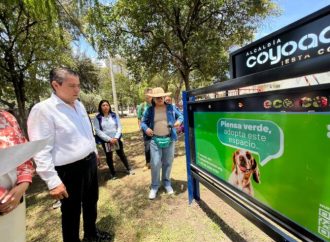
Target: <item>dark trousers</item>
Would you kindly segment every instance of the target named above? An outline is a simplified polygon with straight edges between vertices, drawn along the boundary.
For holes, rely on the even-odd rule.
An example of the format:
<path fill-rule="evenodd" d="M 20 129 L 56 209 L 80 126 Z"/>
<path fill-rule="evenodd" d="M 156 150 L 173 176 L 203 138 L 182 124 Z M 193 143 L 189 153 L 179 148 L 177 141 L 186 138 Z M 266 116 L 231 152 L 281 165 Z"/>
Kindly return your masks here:
<path fill-rule="evenodd" d="M 61 200 L 62 224 L 62 233 L 64 242 L 76 242 L 80 241 L 79 238 L 80 216 L 82 206 L 83 212 L 84 233 L 85 237 L 96 236 L 96 224 L 97 212 L 98 190 L 97 162 L 95 153 L 93 151 L 90 155 L 83 159 L 67 165 L 55 167 L 59 176 L 66 187 L 69 197 Z"/>
<path fill-rule="evenodd" d="M 129 166 L 127 158 L 124 152 L 123 145 L 123 144 L 121 140 L 122 139 L 118 139 L 119 147 L 120 147 L 118 151 L 117 149 L 116 152 L 120 159 L 123 163 L 124 165 L 127 170 L 130 170 L 130 166 Z M 106 160 L 112 176 L 115 176 L 116 173 L 114 168 L 113 161 L 113 152 L 106 152 L 106 149 L 104 143 L 102 143 L 102 146 L 104 151 L 106 155 Z"/>
<path fill-rule="evenodd" d="M 145 154 L 146 164 L 150 164 L 150 158 L 151 160 L 150 151 L 150 141 L 152 140 L 144 140 L 144 146 Z"/>

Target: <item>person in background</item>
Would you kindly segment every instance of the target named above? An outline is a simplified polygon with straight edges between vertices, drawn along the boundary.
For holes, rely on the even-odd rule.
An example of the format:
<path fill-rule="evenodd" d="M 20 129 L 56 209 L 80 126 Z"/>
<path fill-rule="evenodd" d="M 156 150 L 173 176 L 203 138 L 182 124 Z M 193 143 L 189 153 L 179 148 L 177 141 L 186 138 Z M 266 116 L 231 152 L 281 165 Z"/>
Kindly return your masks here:
<path fill-rule="evenodd" d="M 99 112 L 96 116 L 94 120 L 94 126 L 96 134 L 102 141 L 102 146 L 104 151 L 106 155 L 106 160 L 112 176 L 112 179 L 116 179 L 116 174 L 113 163 L 113 151 L 115 151 L 123 163 L 127 171 L 127 175 L 128 174 L 134 175 L 134 171 L 130 167 L 126 156 L 124 152 L 123 146 L 123 142 L 121 140 L 122 132 L 122 128 L 119 117 L 115 113 L 111 111 L 111 106 L 108 100 L 101 100 L 98 107 Z"/>
<path fill-rule="evenodd" d="M 179 101 L 177 106 L 181 113 L 183 113 L 183 101 L 181 100 Z"/>
<path fill-rule="evenodd" d="M 166 104 L 170 104 L 174 106 L 173 107 L 179 111 L 180 112 L 181 112 L 177 106 L 175 104 L 170 96 L 166 96 L 164 100 Z"/>
<path fill-rule="evenodd" d="M 79 75 L 75 72 L 67 68 L 62 67 L 51 70 L 50 75 L 50 84 L 53 90 L 51 97 L 35 105 L 31 111 L 28 120 L 28 130 L 30 141 L 49 138 L 49 142 L 43 150 L 36 154 L 34 158 L 39 176 L 46 182 L 51 195 L 54 199 L 61 200 L 62 226 L 62 234 L 64 242 L 80 242 L 79 233 L 81 208 L 83 212 L 83 221 L 84 237 L 83 241 L 108 241 L 112 237 L 106 232 L 100 231 L 96 227 L 98 192 L 97 161 L 97 151 L 90 121 L 84 106 L 78 99 L 80 90 L 80 84 Z"/>
<path fill-rule="evenodd" d="M 176 111 L 180 112 L 182 115 L 182 111 L 173 103 L 171 102 L 173 102 L 171 97 L 170 96 L 166 96 L 165 99 L 165 103 L 168 104 L 173 105 L 173 108 L 177 110 Z M 176 127 L 177 133 L 178 135 L 183 133 L 184 131 L 184 126 L 183 122 L 179 125 L 181 126 Z"/>
<path fill-rule="evenodd" d="M 144 93 L 145 95 L 145 102 L 144 102 L 139 105 L 138 106 L 137 111 L 138 125 L 140 130 L 141 128 L 141 120 L 146 109 L 152 105 L 151 103 L 152 99 L 153 98 L 148 95 L 149 94 L 152 92 L 152 88 L 147 88 Z M 142 130 L 143 135 L 144 145 L 145 154 L 146 164 L 146 168 L 149 169 L 150 169 L 150 140 L 145 137 L 146 136 L 144 132 Z"/>
<path fill-rule="evenodd" d="M 172 93 L 165 93 L 163 89 L 159 87 L 152 89 L 152 93 L 148 94 L 152 99 L 152 105 L 145 112 L 142 119 L 141 126 L 147 137 L 150 141 L 151 163 L 151 187 L 149 195 L 149 199 L 155 199 L 160 185 L 160 172 L 162 169 L 162 182 L 167 194 L 173 194 L 174 192 L 171 183 L 170 177 L 172 165 L 174 157 L 174 144 L 177 139 L 176 127 L 179 127 L 183 120 L 183 115 L 170 104 L 165 104 L 164 97 L 169 95 Z"/>
<path fill-rule="evenodd" d="M 31 183 L 34 169 L 32 160 L 28 160 L 17 168 L 5 174 L 0 176 L 0 236 L 5 238 L 6 241 L 13 241 L 22 242 L 26 241 L 25 234 L 26 229 L 25 222 L 25 207 L 24 194 Z M 8 147 L 27 142 L 14 116 L 8 112 L 0 109 L 0 149 L 8 148 Z"/>
<path fill-rule="evenodd" d="M 166 96 L 164 100 L 166 104 L 172 104 L 172 98 L 170 96 Z"/>

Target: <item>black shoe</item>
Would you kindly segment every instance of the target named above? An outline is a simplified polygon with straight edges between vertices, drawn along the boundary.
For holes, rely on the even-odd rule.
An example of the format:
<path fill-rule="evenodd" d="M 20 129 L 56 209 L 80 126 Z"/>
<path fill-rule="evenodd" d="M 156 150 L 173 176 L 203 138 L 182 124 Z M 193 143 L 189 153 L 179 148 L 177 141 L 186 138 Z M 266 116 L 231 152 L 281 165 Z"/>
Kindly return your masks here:
<path fill-rule="evenodd" d="M 90 236 L 84 237 L 83 242 L 97 242 L 110 241 L 111 239 L 111 238 L 110 234 L 104 231 L 98 230 L 98 228 L 95 236 Z"/>

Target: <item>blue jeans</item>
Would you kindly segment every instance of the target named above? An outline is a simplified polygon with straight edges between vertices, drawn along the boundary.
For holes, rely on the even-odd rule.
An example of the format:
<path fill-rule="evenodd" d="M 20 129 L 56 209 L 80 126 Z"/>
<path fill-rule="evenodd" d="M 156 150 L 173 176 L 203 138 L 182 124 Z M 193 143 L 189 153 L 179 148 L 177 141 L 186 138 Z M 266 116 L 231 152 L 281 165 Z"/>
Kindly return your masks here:
<path fill-rule="evenodd" d="M 151 167 L 151 188 L 154 189 L 158 189 L 160 185 L 160 171 L 162 168 L 162 182 L 164 186 L 171 186 L 170 175 L 173 161 L 174 157 L 174 151 L 175 145 L 174 147 L 175 142 L 172 141 L 169 146 L 170 147 L 164 148 L 159 148 L 153 139 L 150 141 Z"/>

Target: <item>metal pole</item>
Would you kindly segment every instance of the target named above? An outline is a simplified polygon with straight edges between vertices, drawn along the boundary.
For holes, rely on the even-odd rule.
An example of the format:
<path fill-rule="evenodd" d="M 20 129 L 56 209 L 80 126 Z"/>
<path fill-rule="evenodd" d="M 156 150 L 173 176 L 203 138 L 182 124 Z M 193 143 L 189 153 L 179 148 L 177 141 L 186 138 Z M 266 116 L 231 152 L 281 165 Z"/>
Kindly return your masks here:
<path fill-rule="evenodd" d="M 109 66 L 110 74 L 112 85 L 113 99 L 114 103 L 115 113 L 119 116 L 118 108 L 117 95 L 115 82 L 113 70 L 112 59 L 110 55 L 108 56 L 109 62 Z"/>

